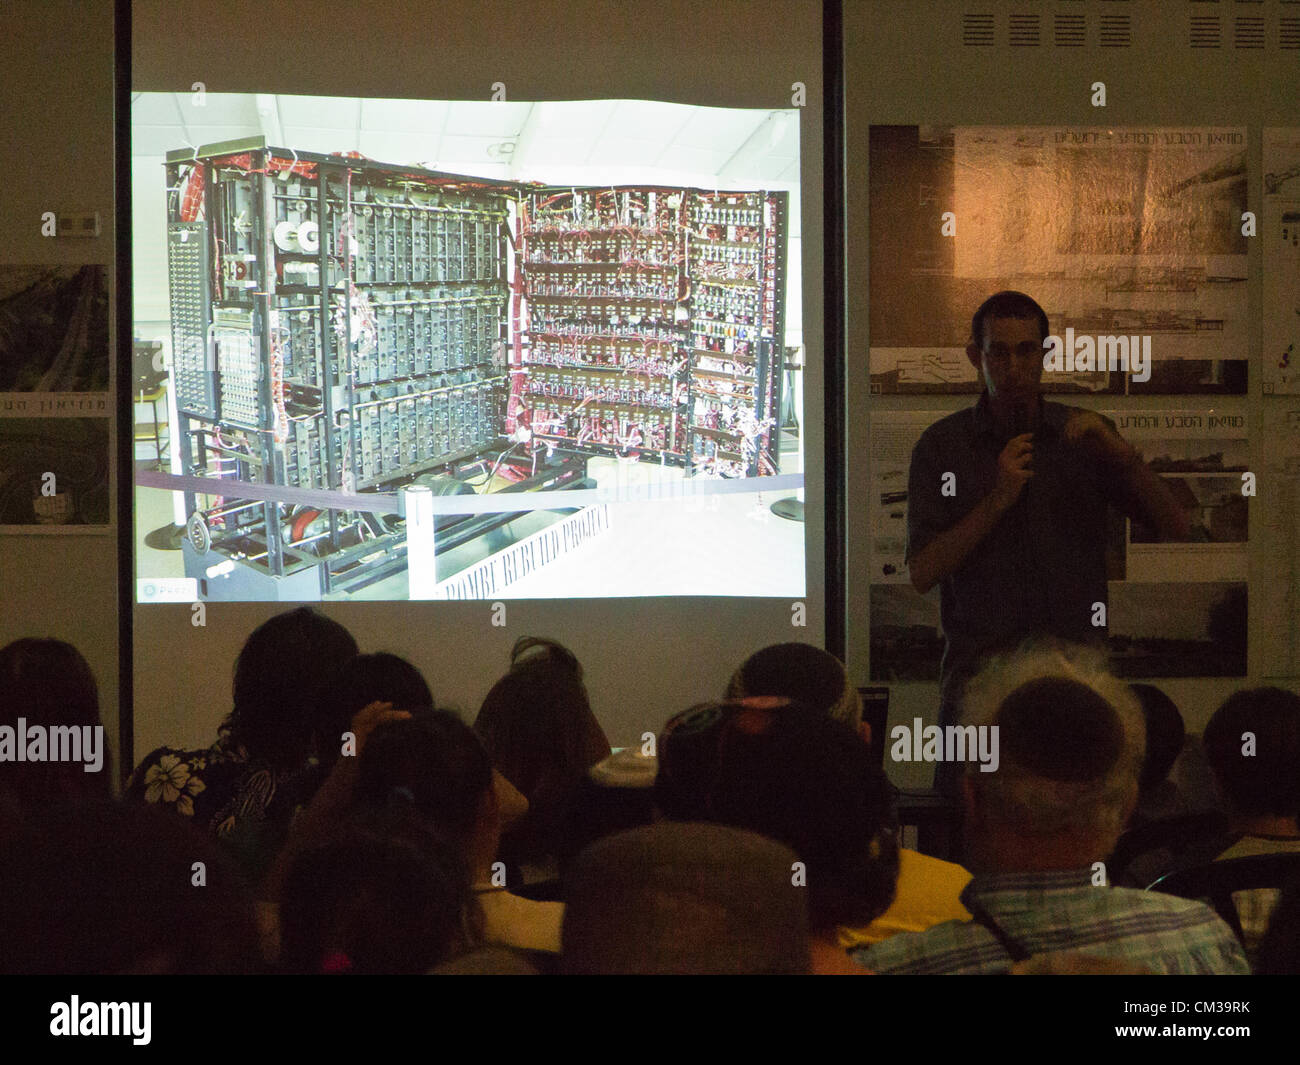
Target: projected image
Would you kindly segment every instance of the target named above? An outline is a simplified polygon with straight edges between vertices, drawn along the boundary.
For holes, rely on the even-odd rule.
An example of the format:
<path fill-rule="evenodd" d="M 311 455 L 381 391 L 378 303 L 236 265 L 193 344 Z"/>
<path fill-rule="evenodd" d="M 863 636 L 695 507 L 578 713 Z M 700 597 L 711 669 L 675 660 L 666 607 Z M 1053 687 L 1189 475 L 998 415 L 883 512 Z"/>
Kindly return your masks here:
<path fill-rule="evenodd" d="M 802 485 L 801 400 L 786 361 L 800 357 L 797 114 L 626 101 L 515 104 L 207 95 L 200 109 L 184 94 L 138 94 L 133 103 L 137 572 L 140 601 L 569 597 L 671 595 L 803 596 L 805 584 L 803 522 L 786 518 Z"/>

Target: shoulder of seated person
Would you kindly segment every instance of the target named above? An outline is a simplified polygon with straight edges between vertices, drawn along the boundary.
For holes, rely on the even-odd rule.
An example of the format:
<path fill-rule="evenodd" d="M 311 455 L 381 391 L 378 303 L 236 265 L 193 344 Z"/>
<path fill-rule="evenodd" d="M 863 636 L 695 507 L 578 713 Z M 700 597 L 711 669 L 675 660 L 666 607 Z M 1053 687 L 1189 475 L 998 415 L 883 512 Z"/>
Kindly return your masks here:
<path fill-rule="evenodd" d="M 1209 906 L 1199 900 L 1189 899 L 1159 891 L 1149 891 L 1142 889 L 1117 886 L 1112 886 L 1107 889 L 1113 896 L 1120 896 L 1137 908 L 1151 912 L 1164 912 L 1183 916 L 1192 923 L 1208 920 L 1222 922 L 1217 913 Z"/>
<path fill-rule="evenodd" d="M 1247 834 L 1234 841 L 1215 857 L 1214 861 L 1224 861 L 1238 858 L 1259 856 L 1300 851 L 1300 839 L 1273 839 L 1266 837 Z"/>
<path fill-rule="evenodd" d="M 900 862 L 905 861 L 918 868 L 949 873 L 954 876 L 963 875 L 969 879 L 972 875 L 965 867 L 957 863 L 942 859 L 907 848 L 899 848 Z"/>

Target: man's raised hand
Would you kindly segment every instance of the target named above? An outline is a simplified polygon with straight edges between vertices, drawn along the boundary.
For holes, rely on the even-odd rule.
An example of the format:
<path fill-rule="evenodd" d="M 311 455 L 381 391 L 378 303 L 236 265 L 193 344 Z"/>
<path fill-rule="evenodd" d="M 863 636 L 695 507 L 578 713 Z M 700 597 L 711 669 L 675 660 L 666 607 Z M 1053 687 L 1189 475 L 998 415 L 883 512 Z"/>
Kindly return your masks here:
<path fill-rule="evenodd" d="M 1031 467 L 1033 455 L 1032 433 L 1023 433 L 1012 438 L 999 455 L 997 480 L 992 495 L 996 502 L 1003 507 L 1010 507 L 1019 497 L 1025 485 L 1035 474 Z"/>

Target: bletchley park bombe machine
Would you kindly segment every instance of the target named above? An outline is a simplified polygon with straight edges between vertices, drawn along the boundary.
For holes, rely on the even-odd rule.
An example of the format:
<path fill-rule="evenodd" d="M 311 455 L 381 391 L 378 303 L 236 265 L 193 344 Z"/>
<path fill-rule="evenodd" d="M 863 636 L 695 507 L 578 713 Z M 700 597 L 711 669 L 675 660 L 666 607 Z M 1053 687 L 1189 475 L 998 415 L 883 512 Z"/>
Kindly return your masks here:
<path fill-rule="evenodd" d="M 166 166 L 172 362 L 182 474 L 187 482 L 185 566 L 204 598 L 309 600 L 362 587 L 403 571 L 407 547 L 400 490 L 421 483 L 440 496 L 597 488 L 592 457 L 624 458 L 683 468 L 683 476 L 745 477 L 777 473 L 775 422 L 780 400 L 788 197 L 785 192 L 736 192 L 648 186 L 560 187 L 504 182 L 276 147 L 251 139 L 167 153 Z M 444 515 L 435 523 L 439 568 L 446 553 L 477 541 L 485 554 L 508 545 L 512 512 Z"/>

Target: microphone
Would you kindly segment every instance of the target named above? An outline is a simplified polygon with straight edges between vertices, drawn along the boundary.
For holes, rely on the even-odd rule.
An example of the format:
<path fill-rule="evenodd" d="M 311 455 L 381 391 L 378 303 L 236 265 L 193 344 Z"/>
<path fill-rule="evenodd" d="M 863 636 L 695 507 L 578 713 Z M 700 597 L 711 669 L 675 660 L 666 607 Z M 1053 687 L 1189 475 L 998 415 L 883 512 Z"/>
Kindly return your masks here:
<path fill-rule="evenodd" d="M 1018 436 L 1030 431 L 1032 427 L 1032 415 L 1028 405 L 1022 401 L 1017 401 L 1012 411 L 1012 437 Z"/>
<path fill-rule="evenodd" d="M 1015 405 L 1013 415 L 1013 436 L 1018 436 L 1031 431 L 1031 412 L 1027 403 L 1017 401 Z M 1017 507 L 1024 508 L 1027 504 L 1029 484 L 1028 481 L 1023 487 L 1017 501 Z M 1032 468 L 1032 460 L 1029 468 Z"/>

